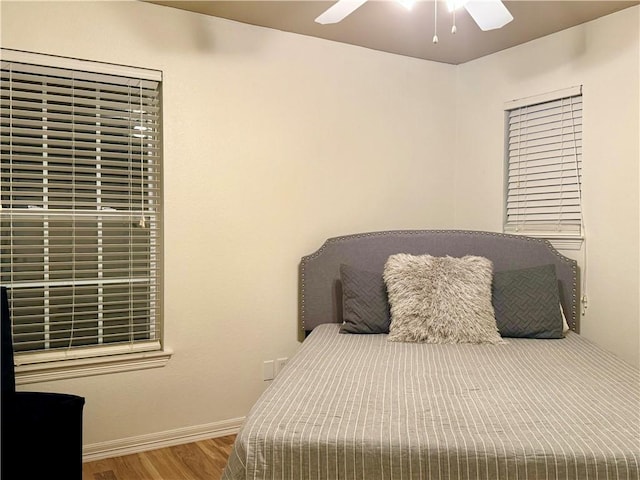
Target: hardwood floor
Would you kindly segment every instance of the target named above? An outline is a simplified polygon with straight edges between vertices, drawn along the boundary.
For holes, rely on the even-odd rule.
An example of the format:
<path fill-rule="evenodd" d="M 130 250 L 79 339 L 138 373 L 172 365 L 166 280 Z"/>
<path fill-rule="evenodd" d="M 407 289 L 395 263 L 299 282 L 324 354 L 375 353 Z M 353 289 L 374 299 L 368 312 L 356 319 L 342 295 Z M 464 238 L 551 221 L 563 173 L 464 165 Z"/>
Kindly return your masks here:
<path fill-rule="evenodd" d="M 83 480 L 219 480 L 221 476 L 235 439 L 235 435 L 212 439 L 124 456 L 89 462 L 83 464 Z"/>

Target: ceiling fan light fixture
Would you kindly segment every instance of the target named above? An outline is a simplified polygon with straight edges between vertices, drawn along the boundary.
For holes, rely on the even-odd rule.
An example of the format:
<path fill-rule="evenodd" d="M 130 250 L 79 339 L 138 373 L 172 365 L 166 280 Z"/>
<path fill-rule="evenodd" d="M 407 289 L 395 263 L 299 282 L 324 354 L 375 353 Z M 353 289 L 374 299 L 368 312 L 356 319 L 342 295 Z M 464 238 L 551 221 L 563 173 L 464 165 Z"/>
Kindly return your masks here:
<path fill-rule="evenodd" d="M 455 15 L 456 9 L 464 7 L 473 19 L 483 31 L 491 30 L 500 28 L 513 20 L 513 16 L 509 12 L 502 2 L 502 0 L 445 0 L 453 17 L 453 22 L 452 33 L 456 34 Z M 339 0 L 314 20 L 321 24 L 333 24 L 339 22 L 364 4 L 368 0 Z M 411 9 L 416 0 L 396 0 L 408 9 Z M 433 0 L 435 13 L 435 22 L 437 25 L 437 17 L 438 3 L 442 0 Z M 437 43 L 437 33 L 434 37 L 434 43 Z"/>

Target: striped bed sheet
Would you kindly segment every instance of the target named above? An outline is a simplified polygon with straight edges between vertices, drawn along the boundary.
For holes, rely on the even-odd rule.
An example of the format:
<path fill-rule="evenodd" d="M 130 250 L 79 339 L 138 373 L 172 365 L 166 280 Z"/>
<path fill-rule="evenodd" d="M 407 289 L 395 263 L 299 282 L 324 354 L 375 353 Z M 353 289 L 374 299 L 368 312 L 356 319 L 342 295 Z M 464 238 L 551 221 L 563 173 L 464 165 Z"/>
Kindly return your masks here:
<path fill-rule="evenodd" d="M 223 475 L 224 480 L 257 479 L 405 479 L 462 480 L 615 479 L 638 480 L 640 476 L 640 372 L 574 332 L 559 340 L 509 339 L 506 345 L 440 345 L 387 342 L 387 335 L 359 335 L 339 334 L 339 324 L 327 324 L 316 327 L 289 363 L 256 403 L 241 429 Z"/>

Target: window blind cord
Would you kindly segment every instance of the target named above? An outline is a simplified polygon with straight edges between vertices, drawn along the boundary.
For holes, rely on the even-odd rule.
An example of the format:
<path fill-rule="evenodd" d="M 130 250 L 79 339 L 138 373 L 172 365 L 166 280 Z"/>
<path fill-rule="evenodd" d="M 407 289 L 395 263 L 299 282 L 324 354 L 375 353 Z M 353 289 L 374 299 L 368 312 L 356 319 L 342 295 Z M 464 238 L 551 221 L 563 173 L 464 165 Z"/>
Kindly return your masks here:
<path fill-rule="evenodd" d="M 99 346 L 104 343 L 104 312 L 105 290 L 104 284 L 102 280 L 104 277 L 104 228 L 103 217 L 98 216 L 96 235 L 97 235 L 97 275 L 98 280 L 97 285 L 97 304 L 96 320 L 97 318 L 96 342 Z M 103 198 L 102 147 L 102 140 L 97 137 L 96 158 L 96 209 L 100 211 L 104 210 L 103 204 L 104 200 Z M 100 105 L 96 105 L 96 135 L 100 135 L 102 131 L 102 110 Z M 102 87 L 98 87 L 96 93 L 96 100 L 100 99 L 104 93 Z"/>
<path fill-rule="evenodd" d="M 144 211 L 144 201 L 145 193 L 144 189 L 145 185 L 144 174 L 144 143 L 146 135 L 146 129 L 144 123 L 144 113 L 142 81 L 139 81 L 139 104 L 140 148 L 140 201 L 141 217 L 139 223 L 140 228 L 145 229 L 146 225 Z M 131 343 L 133 343 L 135 339 L 134 330 L 133 332 L 134 326 L 132 325 Z M 130 298 L 134 298 L 132 294 Z M 131 320 L 133 324 L 133 316 Z"/>
<path fill-rule="evenodd" d="M 524 107 L 518 110 L 518 115 L 522 115 L 524 118 L 523 124 L 518 134 L 518 158 L 519 162 L 518 169 L 518 189 L 523 188 L 524 189 L 522 202 L 518 204 L 518 219 L 516 223 L 516 231 L 525 230 L 526 224 L 528 201 L 528 161 L 522 162 L 523 158 L 527 156 L 527 153 L 521 151 L 523 140 L 525 145 L 524 150 L 528 149 L 528 144 L 523 137 L 527 136 L 528 125 L 529 119 L 526 111 L 527 107 Z M 524 181 L 524 185 L 521 185 L 521 174 L 523 175 Z M 523 164 L 524 166 L 524 172 L 521 171 Z M 521 228 L 517 227 L 519 222 Z"/>
<path fill-rule="evenodd" d="M 129 338 L 129 344 L 133 344 L 134 340 L 133 331 L 133 288 L 134 274 L 133 270 L 134 266 L 133 261 L 133 240 L 134 236 L 133 229 L 133 216 L 135 208 L 134 204 L 133 183 L 133 155 L 132 151 L 134 136 L 130 133 L 128 138 L 129 140 L 129 146 L 128 150 L 129 154 L 128 164 L 129 176 L 129 191 L 128 208 L 130 216 L 129 224 L 129 243 L 128 247 L 129 261 L 128 268 L 129 280 L 128 284 L 129 296 L 128 334 Z M 133 104 L 132 101 L 132 88 L 130 84 L 128 87 L 128 94 L 129 110 L 128 114 L 129 126 L 129 132 L 133 132 L 135 132 Z"/>
<path fill-rule="evenodd" d="M 9 140 L 9 179 L 13 179 L 13 122 L 14 118 L 13 107 L 13 65 L 10 65 L 9 70 L 9 119 L 10 123 Z M 9 248 L 10 276 L 10 287 L 15 286 L 14 270 L 14 238 L 12 234 L 10 238 Z M 14 197 L 13 186 L 13 182 L 9 181 L 9 198 L 8 202 L 9 214 L 9 226 L 11 232 L 14 228 L 13 201 Z M 14 311 L 14 301 L 13 288 L 8 288 L 8 298 L 10 306 L 10 310 Z M 11 328 L 11 336 L 14 337 L 14 318 L 12 315 Z M 0 209 L 3 208 L 0 201 Z M 15 339 L 12 340 L 15 344 Z"/>
<path fill-rule="evenodd" d="M 525 180 L 524 185 L 524 192 L 523 213 L 521 217 L 521 224 L 524 230 L 526 230 L 526 224 L 528 205 L 529 195 L 528 182 L 529 178 L 528 174 L 529 160 L 528 157 L 524 164 L 524 176 Z M 529 149 L 528 137 L 529 120 L 528 113 L 530 112 L 526 112 L 525 115 L 524 136 L 525 146 L 525 158 L 528 154 L 527 150 Z"/>
<path fill-rule="evenodd" d="M 520 220 L 522 212 L 522 206 L 520 202 L 516 202 L 516 214 L 515 231 L 519 233 L 520 227 Z M 522 151 L 521 153 L 520 149 L 521 135 L 522 130 L 520 129 L 516 138 L 517 143 L 518 147 L 518 160 L 520 160 Z M 520 170 L 518 167 L 516 178 L 516 189 L 520 189 L 521 185 Z M 514 111 L 509 112 L 509 119 L 511 119 L 511 116 L 514 115 Z M 522 109 L 515 110 L 518 114 L 522 114 Z M 510 138 L 508 148 L 511 149 Z M 507 178 L 507 186 L 509 181 L 509 178 Z M 512 155 L 509 151 L 508 156 Z"/>
<path fill-rule="evenodd" d="M 143 96 L 142 81 L 139 84 L 139 92 L 140 104 L 139 108 L 140 120 L 140 166 L 141 200 L 140 199 L 141 206 L 141 217 L 138 225 L 142 228 L 146 228 L 146 224 L 144 212 L 145 208 L 144 199 L 144 188 L 145 184 L 144 177 L 144 142 L 146 135 L 145 133 L 146 129 L 144 125 L 143 102 Z"/>
<path fill-rule="evenodd" d="M 432 40 L 433 44 L 437 44 L 438 42 L 437 29 L 437 9 L 438 3 L 436 0 L 434 3 L 434 35 Z"/>
<path fill-rule="evenodd" d="M 572 118 L 572 130 L 574 145 L 575 147 L 575 136 L 573 118 L 573 102 L 572 97 L 561 99 L 561 116 L 560 120 L 561 124 L 561 142 L 560 147 L 561 155 L 564 155 L 565 142 L 564 129 L 564 120 L 565 100 L 569 100 L 570 114 Z M 560 168 L 559 202 L 556 231 L 561 232 L 562 230 L 562 218 L 564 202 L 564 168 L 561 163 Z"/>
<path fill-rule="evenodd" d="M 71 314 L 70 329 L 67 350 L 71 350 L 73 345 L 75 329 L 76 283 L 76 215 L 75 208 L 71 207 L 72 232 L 71 230 L 72 266 L 71 304 Z M 72 75 L 71 92 L 71 100 L 72 104 L 71 115 L 72 124 L 71 135 L 71 147 L 72 163 L 71 186 L 72 190 L 71 205 L 75 207 L 76 203 L 76 147 L 75 143 L 76 139 L 75 118 L 76 113 L 75 90 L 75 77 Z"/>
<path fill-rule="evenodd" d="M 457 33 L 456 18 L 456 8 L 454 8 L 452 12 L 452 27 L 451 32 L 452 34 L 456 34 Z"/>
<path fill-rule="evenodd" d="M 575 97 L 571 96 L 571 115 L 574 153 L 574 159 L 577 183 L 578 193 L 580 208 L 580 223 L 583 240 L 582 256 L 583 264 L 581 279 L 581 295 L 582 315 L 584 316 L 588 307 L 587 286 L 587 241 L 586 226 L 584 218 L 582 187 L 581 177 L 579 169 L 578 152 L 576 137 L 576 128 L 573 104 Z M 582 87 L 580 89 L 582 93 Z"/>
<path fill-rule="evenodd" d="M 49 281 L 51 280 L 49 259 L 51 259 L 50 240 L 49 236 L 50 232 L 50 225 L 49 218 L 45 215 L 43 219 L 43 256 L 45 264 L 43 278 L 45 283 L 43 286 L 43 302 L 44 310 L 43 327 L 44 347 L 46 351 L 51 348 L 51 317 L 50 312 L 51 288 Z M 49 192 L 49 177 L 50 171 L 49 158 L 47 150 L 49 147 L 49 136 L 46 130 L 46 126 L 42 126 L 45 133 L 41 134 L 43 138 L 43 166 L 42 208 L 46 214 L 52 206 L 50 201 Z M 49 102 L 45 97 L 42 101 L 42 121 L 47 122 L 49 113 Z M 47 92 L 48 81 L 43 78 L 43 90 Z"/>

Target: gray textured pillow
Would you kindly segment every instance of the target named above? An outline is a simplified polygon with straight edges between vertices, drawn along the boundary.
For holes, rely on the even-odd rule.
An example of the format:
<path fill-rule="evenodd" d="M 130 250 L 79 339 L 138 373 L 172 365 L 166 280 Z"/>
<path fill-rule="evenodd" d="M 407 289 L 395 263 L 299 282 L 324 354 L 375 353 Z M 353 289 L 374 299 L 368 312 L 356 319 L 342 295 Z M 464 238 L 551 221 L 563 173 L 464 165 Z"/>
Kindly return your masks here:
<path fill-rule="evenodd" d="M 484 257 L 468 256 L 460 258 L 423 255 L 396 254 L 389 257 L 385 265 L 383 276 L 387 287 L 389 302 L 391 309 L 391 321 L 389 339 L 393 341 L 435 343 L 504 343 L 497 330 L 491 298 L 491 287 L 493 271 L 492 262 Z"/>
<path fill-rule="evenodd" d="M 343 323 L 340 330 L 341 333 L 370 334 L 388 333 L 390 321 L 389 307 L 387 297 L 386 287 L 381 274 L 362 270 L 342 264 L 340 269 L 342 286 L 343 310 Z"/>
<path fill-rule="evenodd" d="M 542 266 L 501 272 L 495 272 L 493 283 L 493 302 L 497 324 L 500 334 L 504 337 L 521 337 L 545 339 L 563 337 L 563 324 L 562 313 L 559 307 L 559 288 L 554 264 Z"/>

